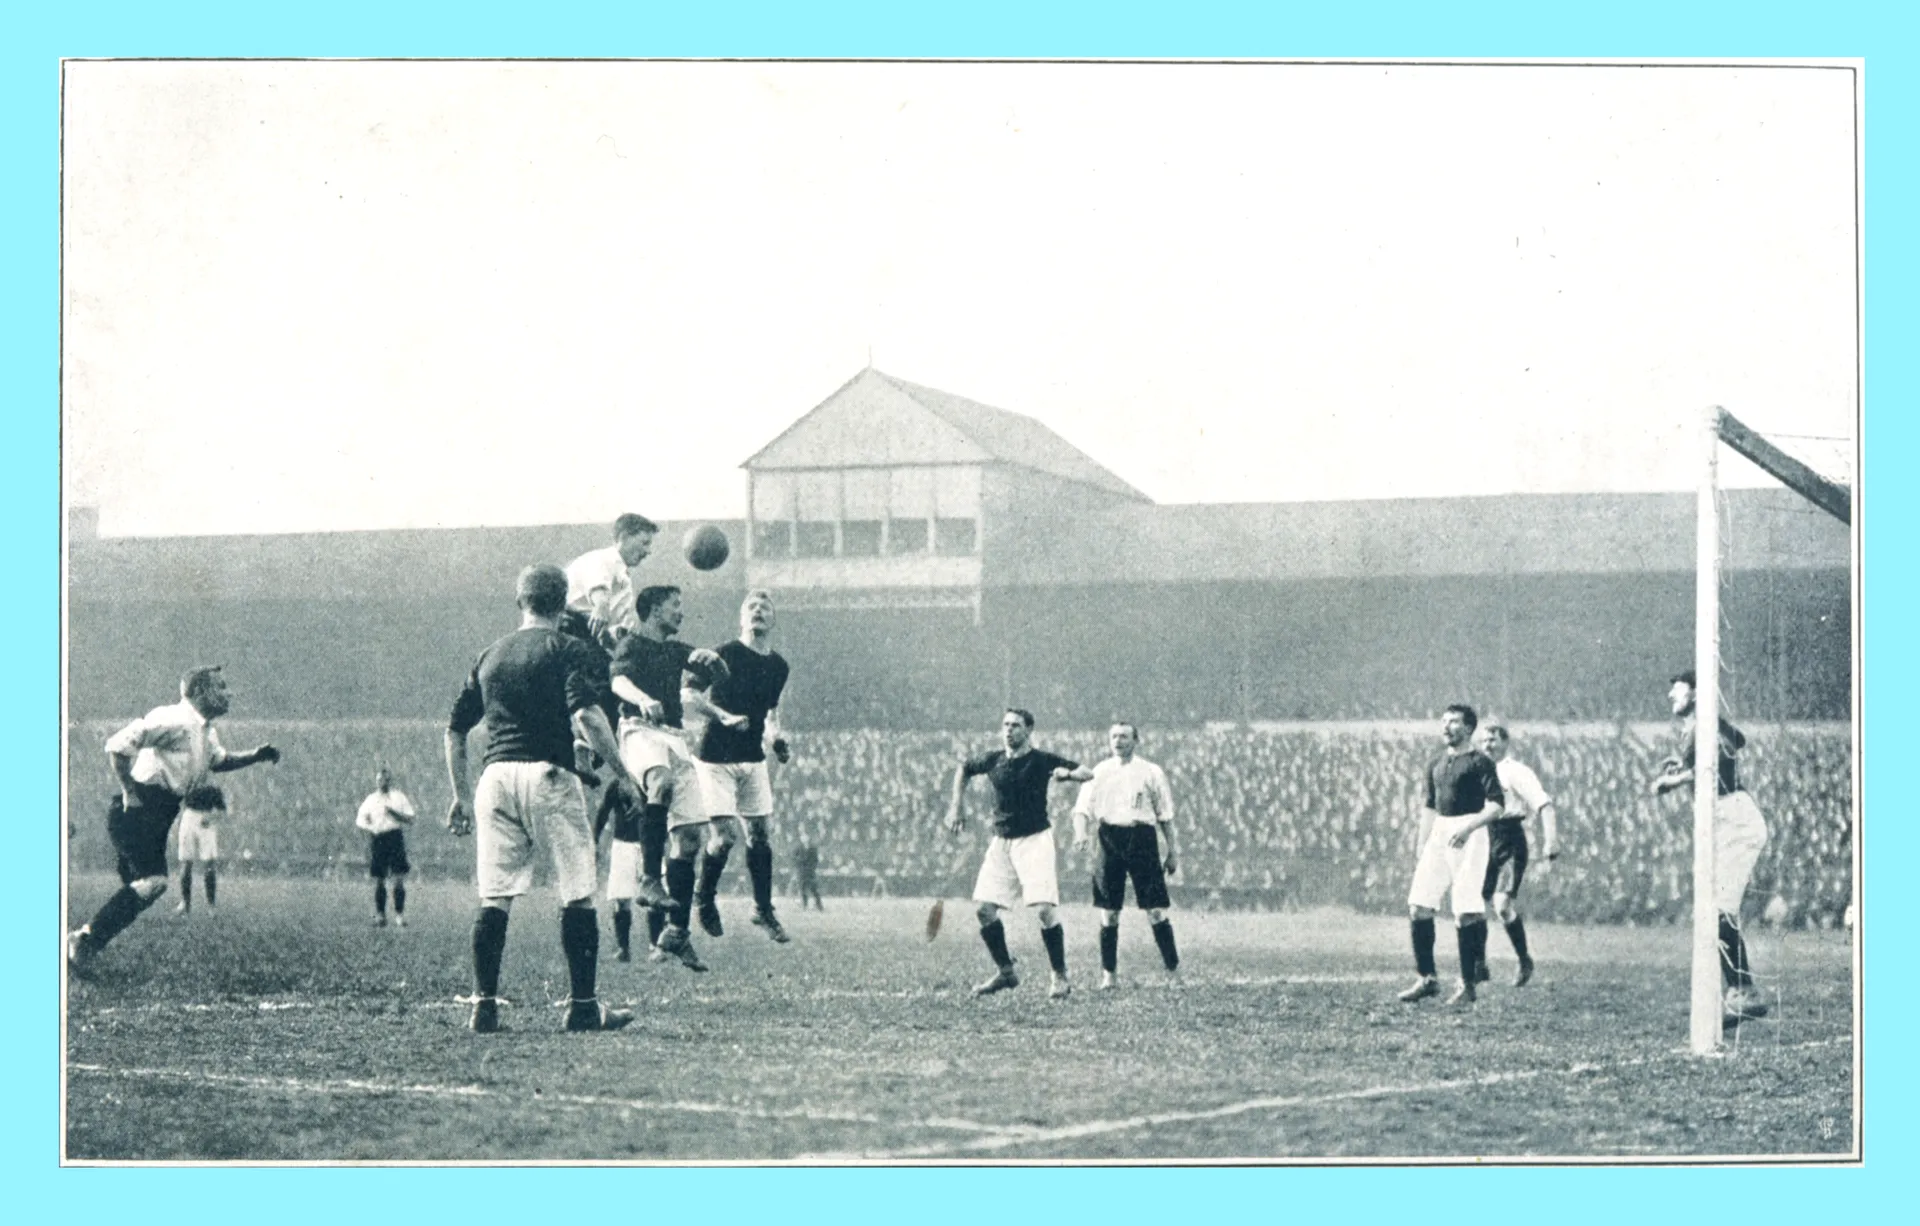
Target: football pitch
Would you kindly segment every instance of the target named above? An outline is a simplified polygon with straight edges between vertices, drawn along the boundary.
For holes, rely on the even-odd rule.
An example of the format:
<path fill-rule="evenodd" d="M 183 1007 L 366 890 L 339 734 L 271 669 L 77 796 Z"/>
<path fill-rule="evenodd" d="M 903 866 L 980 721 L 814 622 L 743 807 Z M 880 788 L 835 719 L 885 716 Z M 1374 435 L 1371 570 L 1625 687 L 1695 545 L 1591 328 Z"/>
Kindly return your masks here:
<path fill-rule="evenodd" d="M 479 1037 L 466 1030 L 472 892 L 450 881 L 410 886 L 407 929 L 374 929 L 366 882 L 224 877 L 219 912 L 175 916 L 171 892 L 70 986 L 66 1024 L 66 1155 L 69 1161 L 968 1163 L 1233 1160 L 1698 1160 L 1720 1157 L 1845 1159 L 1855 1151 L 1850 934 L 1749 928 L 1772 1016 L 1739 1028 L 1716 1058 L 1686 1054 L 1688 929 L 1537 926 L 1531 935 L 1539 972 L 1527 988 L 1508 988 L 1513 955 L 1493 932 L 1493 981 L 1470 1008 L 1394 1000 L 1412 977 L 1405 920 L 1335 911 L 1277 914 L 1175 912 L 1185 984 L 1168 986 L 1141 912 L 1123 917 L 1119 991 L 1099 992 L 1095 913 L 1083 904 L 1063 907 L 1075 994 L 1050 1002 L 1044 953 L 1029 915 L 1007 925 L 1025 980 L 1017 990 L 974 1000 L 968 986 L 991 970 L 966 903 L 950 899 L 941 935 L 925 939 L 928 900 L 829 898 L 824 913 L 781 908 L 794 943 L 776 947 L 748 923 L 745 900 L 723 896 L 727 935 L 695 940 L 712 971 L 697 975 L 674 963 L 615 962 L 608 913 L 602 910 L 601 998 L 638 1010 L 636 1025 L 615 1034 L 561 1034 L 565 975 L 553 895 L 539 890 L 516 905 L 503 974 L 505 1033 Z M 71 923 L 80 923 L 115 886 L 107 876 L 75 874 L 70 883 Z M 1438 951 L 1444 983 L 1458 974 L 1444 926 Z"/>

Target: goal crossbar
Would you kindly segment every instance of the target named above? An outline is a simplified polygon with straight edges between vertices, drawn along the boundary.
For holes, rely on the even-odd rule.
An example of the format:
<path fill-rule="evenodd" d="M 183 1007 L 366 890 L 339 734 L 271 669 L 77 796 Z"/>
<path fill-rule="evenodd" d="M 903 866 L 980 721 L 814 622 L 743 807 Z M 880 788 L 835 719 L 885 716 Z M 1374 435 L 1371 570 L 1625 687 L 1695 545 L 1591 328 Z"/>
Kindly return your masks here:
<path fill-rule="evenodd" d="M 1850 524 L 1852 499 L 1850 487 L 1828 480 L 1807 465 L 1784 452 L 1722 408 L 1712 409 L 1714 431 L 1720 441 L 1816 505 L 1845 523 Z"/>

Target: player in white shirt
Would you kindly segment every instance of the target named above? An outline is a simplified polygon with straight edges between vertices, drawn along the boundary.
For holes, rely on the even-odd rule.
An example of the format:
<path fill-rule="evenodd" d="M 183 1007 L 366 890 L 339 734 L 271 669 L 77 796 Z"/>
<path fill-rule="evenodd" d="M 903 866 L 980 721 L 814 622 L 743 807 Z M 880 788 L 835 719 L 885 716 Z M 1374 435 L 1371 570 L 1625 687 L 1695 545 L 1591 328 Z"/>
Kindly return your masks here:
<path fill-rule="evenodd" d="M 1500 917 L 1520 963 L 1512 983 L 1517 987 L 1527 985 L 1534 971 L 1523 919 L 1517 907 L 1517 897 L 1530 860 L 1526 821 L 1537 816 L 1541 824 L 1543 862 L 1550 864 L 1559 855 L 1555 804 L 1533 769 L 1509 756 L 1509 730 L 1495 722 L 1479 728 L 1475 739 L 1480 750 L 1493 760 L 1504 797 L 1504 816 L 1489 824 L 1489 854 L 1482 893 L 1489 913 Z M 1483 950 L 1476 979 L 1484 982 L 1490 978 Z"/>
<path fill-rule="evenodd" d="M 197 862 L 201 867 L 208 910 L 213 910 L 217 904 L 218 818 L 226 813 L 226 800 L 220 788 L 210 784 L 195 789 L 182 799 L 176 842 L 180 869 L 181 899 L 174 910 L 182 915 L 191 913 L 194 867 Z"/>
<path fill-rule="evenodd" d="M 1169 977 L 1177 980 L 1179 960 L 1172 924 L 1165 914 L 1170 904 L 1165 877 L 1177 870 L 1177 845 L 1173 822 L 1174 805 L 1163 769 L 1137 754 L 1138 727 L 1126 722 L 1114 724 L 1107 735 L 1112 756 L 1094 765 L 1092 778 L 1082 786 L 1074 807 L 1074 850 L 1086 845 L 1090 826 L 1097 826 L 1097 850 L 1092 879 L 1094 904 L 1102 913 L 1100 940 L 1103 991 L 1116 987 L 1119 925 L 1127 877 L 1133 880 L 1136 905 L 1148 913 L 1154 937 Z M 1166 837 L 1165 854 L 1161 855 L 1158 835 Z"/>
<path fill-rule="evenodd" d="M 568 585 L 567 610 L 584 618 L 588 635 L 610 651 L 617 630 L 633 628 L 634 589 L 630 572 L 649 556 L 658 528 L 653 521 L 635 513 L 624 513 L 613 522 L 614 544 L 579 556 L 565 567 Z"/>
<path fill-rule="evenodd" d="M 116 852 L 122 886 L 83 927 L 67 935 L 68 968 L 76 974 L 85 974 L 101 950 L 168 889 L 166 844 L 184 799 L 208 785 L 208 775 L 281 760 L 279 751 L 267 743 L 240 754 L 226 751 L 212 723 L 231 708 L 230 693 L 218 666 L 192 668 L 181 678 L 181 702 L 155 709 L 126 725 L 107 740 L 105 747 L 118 787 L 107 812 L 109 837 Z"/>
<path fill-rule="evenodd" d="M 408 796 L 393 787 L 391 773 L 383 766 L 375 772 L 375 790 L 360 804 L 355 821 L 356 827 L 370 835 L 370 875 L 374 879 L 375 927 L 386 927 L 388 892 L 391 885 L 394 926 L 405 928 L 406 878 L 410 868 L 405 845 L 405 829 L 416 818 L 415 810 Z"/>

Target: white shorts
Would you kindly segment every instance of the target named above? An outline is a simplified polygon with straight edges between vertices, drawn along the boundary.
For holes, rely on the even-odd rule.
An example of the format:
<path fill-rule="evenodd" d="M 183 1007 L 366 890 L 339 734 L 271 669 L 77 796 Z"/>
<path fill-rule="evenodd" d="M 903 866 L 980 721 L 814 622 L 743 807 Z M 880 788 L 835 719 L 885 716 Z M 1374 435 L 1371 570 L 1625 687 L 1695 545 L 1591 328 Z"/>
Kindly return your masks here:
<path fill-rule="evenodd" d="M 773 805 L 769 771 L 766 761 L 746 763 L 710 763 L 696 759 L 694 765 L 698 776 L 704 809 L 709 818 L 732 816 L 764 818 L 772 815 Z"/>
<path fill-rule="evenodd" d="M 1715 899 L 1717 910 L 1737 917 L 1753 871 L 1769 837 L 1763 816 L 1748 792 L 1740 791 L 1716 798 L 1714 830 L 1715 846 Z"/>
<path fill-rule="evenodd" d="M 535 843 L 545 846 L 553 865 L 556 889 L 564 903 L 593 896 L 597 885 L 595 842 L 582 783 L 574 773 L 544 762 L 490 763 L 481 775 L 475 792 L 476 884 L 480 898 L 517 897 L 532 889 Z"/>
<path fill-rule="evenodd" d="M 995 835 L 991 840 L 974 886 L 972 900 L 1009 908 L 1021 905 L 1059 904 L 1059 895 L 1055 838 L 1052 829 L 1012 839 Z"/>
<path fill-rule="evenodd" d="M 700 780 L 683 732 L 659 727 L 632 719 L 623 719 L 620 725 L 619 738 L 622 760 L 630 774 L 643 785 L 648 772 L 655 769 L 665 770 L 671 793 L 668 812 L 668 829 L 674 829 L 704 823 L 707 819 Z"/>
<path fill-rule="evenodd" d="M 608 899 L 631 901 L 639 896 L 640 871 L 642 866 L 642 848 L 640 844 L 616 839 L 610 843 L 608 875 L 605 894 Z"/>
<path fill-rule="evenodd" d="M 1488 831 L 1484 825 L 1475 829 L 1462 848 L 1451 847 L 1450 840 L 1473 816 L 1439 817 L 1434 823 L 1419 858 L 1408 897 L 1409 905 L 1437 911 L 1450 892 L 1453 915 L 1458 916 L 1484 914 L 1483 888 L 1490 848 Z"/>
<path fill-rule="evenodd" d="M 214 815 L 198 810 L 183 807 L 180 811 L 177 840 L 178 858 L 183 862 L 199 861 L 203 862 L 216 861 L 219 857 L 216 819 Z"/>

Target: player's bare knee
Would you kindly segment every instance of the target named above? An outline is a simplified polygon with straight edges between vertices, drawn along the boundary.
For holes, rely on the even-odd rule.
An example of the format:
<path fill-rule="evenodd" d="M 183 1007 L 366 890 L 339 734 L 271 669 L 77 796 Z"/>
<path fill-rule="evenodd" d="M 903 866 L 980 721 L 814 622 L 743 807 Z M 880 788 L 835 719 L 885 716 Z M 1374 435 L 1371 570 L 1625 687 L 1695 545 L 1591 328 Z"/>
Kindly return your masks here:
<path fill-rule="evenodd" d="M 770 847 L 770 839 L 769 824 L 767 818 L 750 818 L 746 820 L 747 834 L 747 841 L 749 848 Z"/>
<path fill-rule="evenodd" d="M 1148 908 L 1147 913 L 1150 923 L 1156 926 L 1166 921 L 1166 911 L 1161 908 Z M 1118 914 L 1116 911 L 1114 918 L 1116 925 L 1118 921 Z"/>
<path fill-rule="evenodd" d="M 1435 912 L 1432 908 L 1416 905 L 1410 905 L 1409 910 L 1410 918 L 1415 921 L 1432 920 L 1435 916 Z"/>
<path fill-rule="evenodd" d="M 998 921 L 1000 909 L 996 904 L 988 902 L 982 902 L 977 909 L 977 916 L 981 927 L 987 927 Z"/>
<path fill-rule="evenodd" d="M 642 779 L 642 790 L 644 803 L 651 805 L 665 805 L 670 803 L 672 790 L 670 777 L 664 768 L 656 766 L 648 769 Z"/>
<path fill-rule="evenodd" d="M 1465 912 L 1456 915 L 1456 928 L 1464 928 L 1474 925 L 1484 925 L 1486 918 L 1482 912 Z"/>
<path fill-rule="evenodd" d="M 131 883 L 130 887 L 144 905 L 151 905 L 160 897 L 166 893 L 169 887 L 169 879 L 163 875 L 138 879 Z"/>
<path fill-rule="evenodd" d="M 1040 926 L 1044 928 L 1055 927 L 1058 923 L 1056 907 L 1052 904 L 1042 903 L 1036 905 L 1035 909 Z"/>
<path fill-rule="evenodd" d="M 1119 926 L 1121 916 L 1118 910 L 1102 911 L 1101 916 L 1101 927 L 1106 928 L 1115 928 Z"/>
<path fill-rule="evenodd" d="M 481 902 L 481 909 L 491 909 L 510 914 L 513 900 L 511 896 L 505 897 L 483 898 Z"/>
<path fill-rule="evenodd" d="M 594 910 L 594 900 L 592 895 L 566 901 L 563 905 L 563 910 Z"/>

